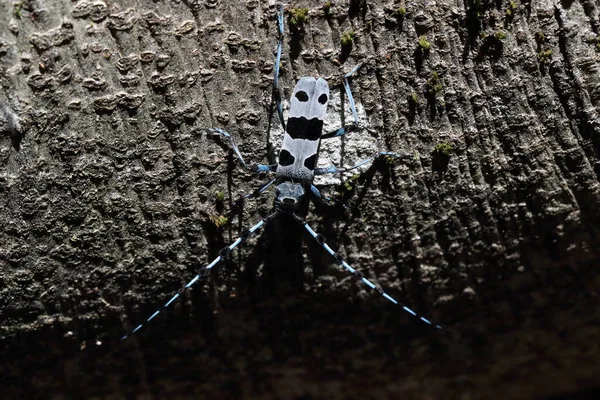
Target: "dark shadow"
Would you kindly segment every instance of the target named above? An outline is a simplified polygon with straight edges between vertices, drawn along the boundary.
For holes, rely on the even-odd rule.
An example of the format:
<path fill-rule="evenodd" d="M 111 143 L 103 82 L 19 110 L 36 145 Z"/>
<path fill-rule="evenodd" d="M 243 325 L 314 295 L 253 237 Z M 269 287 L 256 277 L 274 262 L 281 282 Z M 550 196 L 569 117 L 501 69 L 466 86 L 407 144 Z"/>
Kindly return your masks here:
<path fill-rule="evenodd" d="M 571 7 L 575 0 L 561 0 L 561 4 L 563 8 L 568 9 Z"/>
<path fill-rule="evenodd" d="M 355 198 L 350 207 L 350 217 L 348 220 L 348 225 L 350 225 L 353 220 L 361 217 L 361 206 L 367 193 L 368 189 L 372 187 L 372 182 L 376 171 L 373 163 L 368 170 L 362 174 L 357 180 L 358 184 L 362 185 L 362 189 L 357 194 L 355 190 L 347 191 L 344 195 L 345 199 L 345 203 L 349 201 L 352 197 L 356 197 Z M 343 184 L 341 190 L 345 190 L 345 186 Z"/>
<path fill-rule="evenodd" d="M 349 43 L 341 46 L 340 57 L 339 56 L 340 63 L 343 63 L 348 59 L 353 48 L 353 43 L 352 41 Z"/>
<path fill-rule="evenodd" d="M 109 116 L 113 114 L 115 110 L 115 108 L 95 108 L 94 110 L 97 115 L 102 116 Z"/>
<path fill-rule="evenodd" d="M 503 44 L 502 40 L 498 38 L 493 34 L 486 37 L 478 52 L 476 59 L 477 62 L 482 62 L 486 56 L 495 61 L 499 60 L 502 55 L 503 51 Z"/>
<path fill-rule="evenodd" d="M 304 36 L 304 30 L 302 26 L 298 27 L 299 26 L 293 26 L 289 23 L 291 35 L 289 41 L 289 55 L 291 62 L 295 61 L 299 58 L 301 51 L 301 43 Z"/>
<path fill-rule="evenodd" d="M 279 214 L 271 221 L 265 224 L 251 255 L 247 260 L 240 284 L 240 288 L 254 303 L 261 303 L 267 301 L 286 302 L 287 295 L 297 295 L 303 291 L 305 278 L 304 273 L 305 266 L 303 256 L 303 238 L 306 233 L 305 229 L 294 220 L 289 214 Z M 262 269 L 262 276 L 257 272 Z"/>
<path fill-rule="evenodd" d="M 169 133 L 173 133 L 180 127 L 183 122 L 181 117 L 180 115 L 169 112 L 165 115 L 162 115 L 158 118 L 160 122 L 162 122 L 167 129 Z"/>
<path fill-rule="evenodd" d="M 409 110 L 407 118 L 409 123 L 409 125 L 414 125 L 417 113 L 418 102 L 411 99 L 408 100 Z"/>
<path fill-rule="evenodd" d="M 397 15 L 396 20 L 397 18 L 397 23 L 399 31 L 403 31 L 404 26 L 405 16 L 403 15 Z"/>
<path fill-rule="evenodd" d="M 229 206 L 231 210 L 233 203 L 232 199 L 233 195 L 232 193 L 233 183 L 233 172 L 235 168 L 235 162 L 234 158 L 236 157 L 233 149 L 227 147 L 227 186 Z"/>
<path fill-rule="evenodd" d="M 385 19 L 384 24 L 387 30 L 394 31 L 392 30 L 398 29 L 399 32 L 403 31 L 404 26 L 405 16 L 400 14 L 394 14 L 387 17 Z"/>
<path fill-rule="evenodd" d="M 353 187 L 341 185 L 340 201 L 336 204 L 340 206 L 332 212 L 326 213 L 320 223 L 312 223 L 311 227 L 323 236 L 333 251 L 339 251 L 343 244 L 345 237 L 356 235 L 350 229 L 353 221 L 361 218 L 362 204 L 367 191 L 371 189 L 374 176 L 378 171 L 381 175 L 380 185 L 384 193 L 392 191 L 394 186 L 392 182 L 397 180 L 394 173 L 394 162 L 389 162 L 383 157 L 374 161 L 370 168 L 353 181 Z M 424 290 L 420 273 L 420 263 L 417 258 L 413 258 L 410 271 L 405 268 L 399 270 L 400 279 L 404 281 L 403 270 L 410 276 L 409 292 L 414 295 L 400 294 L 388 288 L 382 288 L 398 300 L 411 299 L 407 302 L 414 310 L 425 310 L 424 315 L 431 318 L 431 313 L 426 311 L 431 302 L 426 302 L 421 294 Z M 335 262 L 331 255 L 307 235 L 308 239 L 308 253 L 313 270 L 315 279 L 327 273 Z M 403 324 L 409 324 L 411 328 L 411 335 L 421 336 L 430 332 L 435 332 L 432 328 L 407 313 L 398 313 L 398 310 L 390 310 L 390 317 L 396 320 L 400 319 Z M 401 264 L 399 254 L 407 252 L 401 248 L 407 246 L 408 240 L 403 243 L 393 243 L 390 253 L 396 264 Z M 404 226 L 407 216 L 393 215 L 390 219 L 401 219 L 396 223 L 391 223 L 391 226 Z M 348 261 L 351 266 L 364 273 L 368 272 L 369 266 L 357 264 Z M 341 217 L 346 223 L 346 227 L 340 230 L 334 229 Z M 335 273 L 341 279 L 352 276 L 344 269 L 339 273 Z M 348 206 L 348 202 L 353 198 L 358 199 Z M 405 207 L 398 206 L 399 215 Z M 369 295 L 377 298 L 377 293 L 373 292 Z M 360 191 L 355 190 L 358 185 L 362 185 Z M 346 299 L 334 301 L 349 301 Z M 348 208 L 351 215 L 348 217 Z M 344 256 L 343 251 L 339 253 Z"/>
<path fill-rule="evenodd" d="M 367 5 L 367 1 L 365 0 L 351 0 L 348 11 L 348 15 L 350 19 L 353 19 L 359 16 L 364 20 L 366 18 L 367 10 L 368 12 Z"/>
<path fill-rule="evenodd" d="M 526 17 L 529 18 L 530 18 L 532 9 L 531 6 L 531 0 L 522 0 L 521 3 L 522 4 L 525 6 Z"/>
<path fill-rule="evenodd" d="M 436 117 L 437 115 L 436 98 L 435 92 L 432 90 L 428 89 L 425 93 L 425 97 L 430 114 L 430 120 L 433 121 Z"/>
<path fill-rule="evenodd" d="M 20 151 L 20 146 L 24 136 L 24 133 L 20 131 L 15 129 L 10 135 L 11 143 L 13 147 L 16 151 Z"/>
<path fill-rule="evenodd" d="M 414 57 L 417 74 L 420 74 L 422 70 L 423 64 L 425 59 L 428 55 L 429 54 L 429 50 L 424 50 L 419 47 L 416 47 L 413 54 Z"/>
<path fill-rule="evenodd" d="M 356 219 L 361 217 L 361 206 L 367 193 L 372 187 L 374 175 L 379 171 L 382 176 L 382 180 L 381 185 L 384 192 L 391 189 L 390 181 L 393 171 L 393 164 L 388 164 L 384 157 L 375 159 L 371 165 L 365 172 L 361 174 L 349 185 L 347 180 L 338 187 L 338 198 L 335 200 L 338 205 L 334 212 L 324 215 L 323 220 L 323 225 L 328 226 L 333 226 L 342 217 L 348 226 Z M 357 191 L 357 186 L 361 186 L 360 191 Z M 342 235 L 345 233 L 345 229 L 339 234 Z"/>
<path fill-rule="evenodd" d="M 435 323 L 440 323 L 431 310 L 432 298 L 429 298 L 425 295 L 429 289 L 428 285 L 423 283 L 422 270 L 422 260 L 415 253 L 411 244 L 414 239 L 410 231 L 403 228 L 410 226 L 409 215 L 405 210 L 407 210 L 406 200 L 399 196 L 395 196 L 391 199 L 395 203 L 396 212 L 388 216 L 389 220 L 389 226 L 397 228 L 393 229 L 400 232 L 401 236 L 400 240 L 390 243 L 389 253 L 393 260 L 395 265 L 397 265 L 398 280 L 405 283 L 400 286 L 401 292 L 395 298 L 426 317 L 431 319 Z M 403 318 L 415 328 L 421 330 L 420 335 L 432 330 L 431 328 L 407 314 Z M 413 170 L 420 167 L 417 166 L 420 162 L 413 159 L 406 163 Z"/>
<path fill-rule="evenodd" d="M 481 31 L 481 23 L 479 15 L 482 11 L 480 8 L 483 6 L 476 7 L 474 0 L 466 0 L 466 20 L 465 22 L 467 30 L 467 37 L 465 43 L 465 47 L 463 51 L 463 62 L 465 62 L 467 58 L 471 48 L 475 48 L 476 41 Z"/>
<path fill-rule="evenodd" d="M 466 63 L 468 59 L 471 47 L 468 37 L 464 45 L 461 59 L 463 63 Z"/>
<path fill-rule="evenodd" d="M 361 216 L 361 205 L 368 189 L 371 185 L 373 177 L 377 169 L 372 166 L 349 185 L 348 180 L 342 183 L 337 189 L 337 195 L 333 198 L 329 204 L 320 204 L 316 202 L 313 203 L 317 214 L 322 216 L 321 222 L 310 222 L 311 228 L 325 237 L 327 244 L 336 252 L 340 247 L 339 240 L 347 235 L 347 228 L 337 229 L 338 223 L 343 220 L 346 224 L 346 227 L 351 226 L 353 221 Z M 327 273 L 327 270 L 335 261 L 327 251 L 321 246 L 303 229 L 306 243 L 308 243 L 307 252 L 313 271 L 314 280 Z M 356 189 L 359 183 L 363 186 L 358 196 Z M 357 199 L 350 204 L 352 199 L 356 197 Z"/>
<path fill-rule="evenodd" d="M 447 171 L 449 162 L 452 155 L 448 155 L 440 151 L 435 150 L 431 153 L 432 157 L 432 170 L 439 173 L 443 173 Z"/>

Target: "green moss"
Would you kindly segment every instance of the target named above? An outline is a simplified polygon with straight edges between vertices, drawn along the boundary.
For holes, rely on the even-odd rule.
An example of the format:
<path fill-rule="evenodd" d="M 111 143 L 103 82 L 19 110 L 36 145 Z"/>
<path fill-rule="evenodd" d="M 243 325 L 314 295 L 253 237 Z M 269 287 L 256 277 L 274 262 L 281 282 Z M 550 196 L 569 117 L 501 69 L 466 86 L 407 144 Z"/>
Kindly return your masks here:
<path fill-rule="evenodd" d="M 515 1 L 511 0 L 509 4 L 509 6 L 506 11 L 506 16 L 509 17 L 513 17 L 517 8 L 517 5 Z"/>
<path fill-rule="evenodd" d="M 215 200 L 218 202 L 223 202 L 225 198 L 225 193 L 222 191 L 216 191 L 215 194 Z"/>
<path fill-rule="evenodd" d="M 343 34 L 340 41 L 343 47 L 348 46 L 352 44 L 355 36 L 355 32 L 351 30 L 343 33 Z"/>
<path fill-rule="evenodd" d="M 280 61 L 279 66 L 279 75 L 285 74 L 287 71 L 286 66 L 284 62 L 285 61 Z"/>
<path fill-rule="evenodd" d="M 596 52 L 600 52 L 600 35 L 599 35 L 595 37 L 596 38 L 586 40 L 588 43 L 594 45 L 595 50 Z"/>
<path fill-rule="evenodd" d="M 482 11 L 480 7 L 480 1 L 476 0 L 475 0 L 473 4 L 472 10 L 474 11 L 477 18 L 481 17 L 482 13 Z"/>
<path fill-rule="evenodd" d="M 495 38 L 499 40 L 503 40 L 506 39 L 507 35 L 505 31 L 499 30 L 501 31 L 498 31 L 494 34 Z"/>
<path fill-rule="evenodd" d="M 541 51 L 538 54 L 538 60 L 543 63 L 544 63 L 550 60 L 552 54 L 552 50 L 548 49 L 549 50 Z"/>
<path fill-rule="evenodd" d="M 356 181 L 360 178 L 360 174 L 355 174 L 342 183 L 344 184 L 344 188 L 348 191 L 352 191 L 354 189 L 354 185 Z"/>
<path fill-rule="evenodd" d="M 541 31 L 539 31 L 535 33 L 535 37 L 536 41 L 540 43 L 545 41 L 545 34 Z"/>
<path fill-rule="evenodd" d="M 419 100 L 418 94 L 417 93 L 413 91 L 414 92 L 411 92 L 408 98 L 411 103 L 417 104 Z"/>
<path fill-rule="evenodd" d="M 434 152 L 441 154 L 447 157 L 451 157 L 453 153 L 453 147 L 452 145 L 448 143 L 442 142 L 435 145 Z"/>
<path fill-rule="evenodd" d="M 14 3 L 13 6 L 13 15 L 16 17 L 14 18 L 20 19 L 22 15 L 22 11 L 25 5 L 25 1 L 19 1 L 21 2 Z"/>
<path fill-rule="evenodd" d="M 228 219 L 226 216 L 215 214 L 213 214 L 209 217 L 211 221 L 217 228 L 220 228 L 224 226 L 228 223 Z"/>
<path fill-rule="evenodd" d="M 395 14 L 398 17 L 403 17 L 405 16 L 407 11 L 405 7 L 400 7 L 396 9 Z"/>
<path fill-rule="evenodd" d="M 431 75 L 431 77 L 427 82 L 427 90 L 431 93 L 435 93 L 440 92 L 443 88 L 443 86 L 438 73 L 436 72 L 438 71 L 433 71 Z"/>
<path fill-rule="evenodd" d="M 385 163 L 389 165 L 394 165 L 399 161 L 399 157 L 391 155 L 385 155 L 384 158 Z"/>
<path fill-rule="evenodd" d="M 429 42 L 425 36 L 421 36 L 418 40 L 418 44 L 420 48 L 423 52 L 429 51 L 431 46 L 430 42 Z"/>
<path fill-rule="evenodd" d="M 290 18 L 289 22 L 292 27 L 296 28 L 304 24 L 308 19 L 308 15 L 309 9 L 307 8 L 293 8 L 288 11 L 289 15 L 290 13 Z"/>

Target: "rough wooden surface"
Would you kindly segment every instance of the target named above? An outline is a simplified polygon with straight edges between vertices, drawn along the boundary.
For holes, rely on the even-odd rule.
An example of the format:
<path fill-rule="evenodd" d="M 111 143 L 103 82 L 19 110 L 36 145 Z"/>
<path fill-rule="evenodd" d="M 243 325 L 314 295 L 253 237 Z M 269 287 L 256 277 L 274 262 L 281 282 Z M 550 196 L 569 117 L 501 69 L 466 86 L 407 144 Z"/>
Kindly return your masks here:
<path fill-rule="evenodd" d="M 295 399 L 582 398 L 600 389 L 599 239 L 600 173 L 600 7 L 596 1 L 333 1 L 329 9 L 323 2 L 299 1 L 295 5 L 309 8 L 309 18 L 295 33 L 286 17 L 281 96 L 287 98 L 297 78 L 307 75 L 327 76 L 332 83 L 359 62 L 365 64 L 352 82 L 364 127 L 323 152 L 347 165 L 377 147 L 409 155 L 391 164 L 382 162 L 323 191 L 344 207 L 312 208 L 308 218 L 349 261 L 403 302 L 445 326 L 442 332 L 430 330 L 349 277 L 300 229 L 282 219 L 248 242 L 235 256 L 137 335 L 121 343 L 117 338 L 146 318 L 238 234 L 241 225 L 249 226 L 270 211 L 273 195 L 248 203 L 229 229 L 214 224 L 228 209 L 228 202 L 265 181 L 232 166 L 224 143 L 203 130 L 218 125 L 235 135 L 248 161 L 267 162 L 267 126 L 277 32 L 273 2 L 208 0 L 122 1 L 17 0 L 0 2 L 0 390 L 2 398 L 228 398 Z M 450 159 L 434 151 L 437 144 L 450 144 L 454 151 Z M 330 111 L 335 124 L 344 115 L 339 104 Z M 343 34 L 355 32 L 352 46 L 341 46 Z M 270 140 L 278 147 L 275 118 Z"/>

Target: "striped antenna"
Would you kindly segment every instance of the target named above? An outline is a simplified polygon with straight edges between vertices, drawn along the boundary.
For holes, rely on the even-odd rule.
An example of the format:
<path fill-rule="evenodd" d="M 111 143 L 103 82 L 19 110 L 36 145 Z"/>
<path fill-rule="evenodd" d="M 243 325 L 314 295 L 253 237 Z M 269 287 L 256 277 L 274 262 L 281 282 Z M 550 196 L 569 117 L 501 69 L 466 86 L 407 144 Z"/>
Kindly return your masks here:
<path fill-rule="evenodd" d="M 230 245 L 225 247 L 220 251 L 219 256 L 206 266 L 199 269 L 196 276 L 192 279 L 183 287 L 160 308 L 153 313 L 145 322 L 140 324 L 129 333 L 124 335 L 120 340 L 124 340 L 141 329 L 145 324 L 149 322 L 164 310 L 166 309 L 186 291 L 204 276 L 206 275 L 209 270 L 225 259 L 232 250 L 246 240 L 248 236 L 254 233 L 262 227 L 267 222 L 274 218 L 277 213 L 276 211 L 267 217 L 261 220 L 255 225 L 242 233 L 240 237 Z"/>
<path fill-rule="evenodd" d="M 354 120 L 355 126 L 358 126 L 358 119 L 354 99 L 349 85 L 348 78 L 358 71 L 362 64 L 357 64 L 351 71 L 344 75 L 343 80 L 343 85 L 347 94 Z"/>
<path fill-rule="evenodd" d="M 324 133 L 321 137 L 321 139 L 325 139 L 342 136 L 359 128 L 359 122 L 357 114 L 355 101 L 349 84 L 348 78 L 350 77 L 358 71 L 363 64 L 357 64 L 351 71 L 347 73 L 343 76 L 342 83 L 349 101 L 353 117 L 353 121 L 352 123 L 339 128 L 335 131 Z"/>
<path fill-rule="evenodd" d="M 398 158 L 396 159 L 402 158 L 411 157 L 407 155 L 394 152 L 382 151 L 377 151 L 371 156 L 358 162 L 354 165 L 349 167 L 338 167 L 334 165 L 318 168 L 314 170 L 315 175 L 332 174 L 336 173 L 347 172 L 353 170 L 369 163 L 378 158 L 383 157 Z"/>
<path fill-rule="evenodd" d="M 205 130 L 212 134 L 217 134 L 229 141 L 230 147 L 233 150 L 237 157 L 238 161 L 242 167 L 252 172 L 272 172 L 276 170 L 277 164 L 272 165 L 256 164 L 247 164 L 242 155 L 239 149 L 234 137 L 229 133 L 219 128 L 210 128 Z"/>
<path fill-rule="evenodd" d="M 277 8 L 277 16 L 279 36 L 276 59 L 274 69 L 273 97 L 276 103 L 277 110 L 280 121 L 284 130 L 285 130 L 285 123 L 283 115 L 282 105 L 280 95 L 278 91 L 278 83 L 280 67 L 283 44 L 284 32 L 284 21 L 283 14 L 284 12 L 283 5 L 279 4 Z"/>
<path fill-rule="evenodd" d="M 419 315 L 411 309 L 403 305 L 386 293 L 379 287 L 374 284 L 366 278 L 365 278 L 363 273 L 353 268 L 344 260 L 340 254 L 332 250 L 330 246 L 326 242 L 324 237 L 316 232 L 302 219 L 294 215 L 299 223 L 300 222 L 313 238 L 330 254 L 334 257 L 339 264 L 361 281 L 372 289 L 375 289 L 378 293 L 391 302 L 402 307 L 404 311 L 419 319 L 429 325 L 437 329 L 441 329 L 441 326 L 434 324 L 424 317 Z"/>

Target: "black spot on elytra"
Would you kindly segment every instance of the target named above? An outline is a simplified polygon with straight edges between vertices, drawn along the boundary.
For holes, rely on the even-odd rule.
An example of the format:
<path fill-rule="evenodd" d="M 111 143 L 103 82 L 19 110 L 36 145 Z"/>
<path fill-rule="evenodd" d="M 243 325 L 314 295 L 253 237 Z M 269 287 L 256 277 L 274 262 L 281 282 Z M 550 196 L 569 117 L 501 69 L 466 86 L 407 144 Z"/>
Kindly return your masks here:
<path fill-rule="evenodd" d="M 279 157 L 279 165 L 284 166 L 288 166 L 293 164 L 295 160 L 295 158 L 290 152 L 285 149 L 281 149 Z"/>
<path fill-rule="evenodd" d="M 308 119 L 304 117 L 293 117 L 288 119 L 287 129 L 286 130 L 290 137 L 294 139 L 299 139 L 318 140 L 321 136 L 323 124 L 323 120 L 316 118 Z"/>
<path fill-rule="evenodd" d="M 325 94 L 321 94 L 318 99 L 318 101 L 319 103 L 324 105 L 327 101 L 328 100 L 328 96 Z"/>
<path fill-rule="evenodd" d="M 296 98 L 301 102 L 307 102 L 308 100 L 308 96 L 306 92 L 304 91 L 298 91 L 295 95 Z"/>
<path fill-rule="evenodd" d="M 313 154 L 313 155 L 305 159 L 304 164 L 305 167 L 310 170 L 314 170 L 316 162 L 317 156 L 317 154 Z"/>

